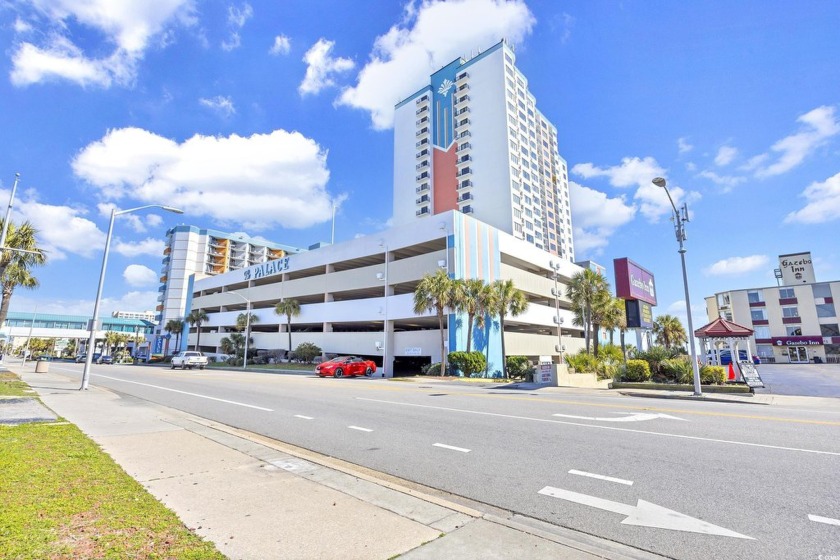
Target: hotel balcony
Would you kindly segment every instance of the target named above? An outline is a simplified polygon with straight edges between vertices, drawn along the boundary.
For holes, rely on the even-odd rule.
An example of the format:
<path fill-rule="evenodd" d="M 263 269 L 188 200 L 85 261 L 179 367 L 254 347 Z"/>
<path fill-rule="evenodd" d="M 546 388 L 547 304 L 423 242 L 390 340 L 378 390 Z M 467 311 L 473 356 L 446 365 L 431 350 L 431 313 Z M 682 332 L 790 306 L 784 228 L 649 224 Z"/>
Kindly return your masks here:
<path fill-rule="evenodd" d="M 419 194 L 424 192 L 429 191 L 430 187 L 429 183 L 424 183 L 417 187 L 416 188 L 416 193 Z"/>

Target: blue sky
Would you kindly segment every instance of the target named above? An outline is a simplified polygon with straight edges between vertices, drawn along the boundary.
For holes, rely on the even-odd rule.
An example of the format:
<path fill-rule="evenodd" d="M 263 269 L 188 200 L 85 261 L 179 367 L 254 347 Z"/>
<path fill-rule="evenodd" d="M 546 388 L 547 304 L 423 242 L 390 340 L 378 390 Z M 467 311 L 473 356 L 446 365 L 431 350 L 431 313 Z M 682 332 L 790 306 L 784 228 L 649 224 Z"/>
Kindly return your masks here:
<path fill-rule="evenodd" d="M 0 131 L 0 200 L 5 207 L 16 171 L 22 174 L 12 220 L 31 220 L 51 261 L 36 272 L 41 287 L 14 294 L 12 310 L 91 314 L 110 209 L 163 203 L 185 209 L 184 216 L 152 211 L 117 218 L 102 311 L 154 309 L 165 229 L 181 223 L 248 234 L 299 247 L 330 239 L 331 204 L 337 203 L 336 242 L 387 228 L 391 217 L 393 164 L 392 105 L 425 84 L 430 73 L 459 56 L 469 56 L 505 37 L 517 47 L 517 65 L 527 77 L 539 109 L 557 126 L 560 154 L 569 162 L 577 258 L 599 261 L 612 273 L 612 258 L 628 256 L 656 275 L 659 301 L 656 312 L 686 316 L 679 261 L 666 195 L 649 181 L 664 175 L 678 204 L 689 202 L 687 255 L 693 312 L 697 326 L 705 322 L 704 297 L 720 290 L 773 285 L 778 254 L 812 251 L 818 280 L 840 280 L 840 63 L 840 11 L 836 2 L 530 1 L 479 0 L 407 2 L 123 0 L 0 0 Z"/>

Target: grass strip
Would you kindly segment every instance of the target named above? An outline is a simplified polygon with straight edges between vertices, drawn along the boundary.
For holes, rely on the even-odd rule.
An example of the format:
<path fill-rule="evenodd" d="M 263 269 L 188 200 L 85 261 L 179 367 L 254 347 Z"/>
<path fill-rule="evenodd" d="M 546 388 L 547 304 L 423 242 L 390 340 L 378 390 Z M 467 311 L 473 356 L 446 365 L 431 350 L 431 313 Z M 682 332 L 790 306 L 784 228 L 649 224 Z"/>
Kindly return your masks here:
<path fill-rule="evenodd" d="M 18 397 L 21 396 L 32 396 L 35 394 L 27 384 L 21 381 L 16 374 L 9 372 L 0 372 L 0 396 Z"/>
<path fill-rule="evenodd" d="M 72 424 L 32 423 L 0 428 L 0 558 L 22 560 L 61 559 L 225 559 L 213 544 L 192 532 L 168 509 L 121 469 L 111 458 Z"/>

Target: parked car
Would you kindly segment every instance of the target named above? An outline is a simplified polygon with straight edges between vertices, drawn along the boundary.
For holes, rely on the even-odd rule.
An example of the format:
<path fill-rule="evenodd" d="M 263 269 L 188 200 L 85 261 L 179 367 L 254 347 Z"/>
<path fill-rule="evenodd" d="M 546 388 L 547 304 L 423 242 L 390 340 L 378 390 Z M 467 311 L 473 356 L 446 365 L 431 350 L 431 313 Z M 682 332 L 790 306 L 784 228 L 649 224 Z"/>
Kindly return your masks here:
<path fill-rule="evenodd" d="M 208 358 L 198 351 L 181 351 L 173 356 L 171 360 L 171 369 L 175 369 L 176 367 L 180 367 L 183 369 L 191 369 L 195 367 L 199 369 L 204 369 L 208 363 Z"/>
<path fill-rule="evenodd" d="M 344 356 L 335 358 L 317 365 L 314 372 L 320 377 L 331 376 L 338 378 L 345 376 L 366 376 L 370 377 L 376 370 L 376 364 L 372 361 L 354 356 Z"/>
<path fill-rule="evenodd" d="M 113 357 L 109 355 L 104 356 L 100 353 L 95 353 L 92 358 L 92 363 L 101 364 L 113 364 Z M 88 354 L 82 354 L 75 357 L 75 363 L 85 363 Z"/>
<path fill-rule="evenodd" d="M 731 352 L 728 350 L 722 350 L 720 353 L 720 365 L 729 365 L 731 362 Z M 748 361 L 746 350 L 739 350 L 739 362 L 744 362 Z M 707 356 L 706 362 L 711 364 L 715 362 L 715 352 L 710 352 Z M 761 360 L 758 356 L 754 355 L 752 357 L 752 362 L 756 365 L 761 364 Z"/>

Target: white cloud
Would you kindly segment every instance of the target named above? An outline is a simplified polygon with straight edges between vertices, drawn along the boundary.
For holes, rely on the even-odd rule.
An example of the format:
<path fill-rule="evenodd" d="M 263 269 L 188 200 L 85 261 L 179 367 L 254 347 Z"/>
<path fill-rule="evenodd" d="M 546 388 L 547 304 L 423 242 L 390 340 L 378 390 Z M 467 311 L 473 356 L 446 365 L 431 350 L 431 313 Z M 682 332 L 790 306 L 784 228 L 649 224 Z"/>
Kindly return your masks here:
<path fill-rule="evenodd" d="M 229 117 L 236 113 L 236 110 L 230 97 L 217 96 L 212 98 L 200 98 L 199 103 L 203 106 L 208 108 L 220 114 L 225 117 Z"/>
<path fill-rule="evenodd" d="M 107 88 L 113 84 L 130 85 L 136 76 L 136 68 L 152 38 L 163 34 L 174 24 L 192 25 L 193 21 L 194 0 L 134 0 L 118 2 L 111 0 L 34 0 L 29 7 L 33 11 L 34 21 L 44 22 L 38 31 L 46 39 L 40 46 L 29 42 L 20 42 L 12 55 L 11 81 L 14 85 L 23 86 L 55 78 L 71 81 L 83 86 L 96 85 Z M 93 29 L 103 36 L 103 45 L 95 44 L 90 47 L 91 51 L 113 50 L 110 55 L 99 58 L 91 58 L 70 39 L 71 24 Z M 30 30 L 24 26 L 16 26 L 19 32 Z"/>
<path fill-rule="evenodd" d="M 14 31 L 19 34 L 23 34 L 27 33 L 33 29 L 32 25 L 18 17 L 14 23 Z"/>
<path fill-rule="evenodd" d="M 269 51 L 270 54 L 275 55 L 286 55 L 290 53 L 291 47 L 291 42 L 289 37 L 282 35 L 276 36 L 273 44 Z"/>
<path fill-rule="evenodd" d="M 94 307 L 93 299 L 88 300 L 82 299 L 66 299 L 47 300 L 40 298 L 29 298 L 25 292 L 19 292 L 11 301 L 10 308 L 15 311 L 30 311 L 36 307 L 39 313 L 46 313 L 65 315 L 91 315 Z M 157 303 L 158 291 L 133 291 L 125 294 L 119 298 L 103 297 L 100 303 L 100 316 L 107 316 L 116 311 L 140 311 L 154 309 Z"/>
<path fill-rule="evenodd" d="M 744 257 L 732 257 L 721 260 L 714 263 L 709 267 L 704 270 L 705 274 L 715 276 L 734 275 L 738 275 L 757 270 L 768 266 L 769 258 L 765 255 L 753 255 Z"/>
<path fill-rule="evenodd" d="M 715 164 L 719 166 L 725 166 L 732 162 L 736 158 L 738 154 L 738 149 L 734 147 L 728 146 L 725 145 L 719 148 L 718 152 L 714 160 Z"/>
<path fill-rule="evenodd" d="M 678 147 L 678 152 L 681 154 L 692 151 L 694 146 L 688 143 L 687 138 L 683 137 L 679 137 L 677 141 Z"/>
<path fill-rule="evenodd" d="M 608 245 L 610 236 L 621 226 L 631 221 L 635 215 L 636 207 L 626 204 L 624 197 L 610 198 L 604 193 L 578 184 L 570 181 L 570 194 L 574 228 L 575 251 L 579 256 L 583 254 L 598 255 Z"/>
<path fill-rule="evenodd" d="M 746 181 L 746 177 L 734 176 L 722 176 L 712 171 L 704 170 L 696 176 L 708 179 L 717 185 L 723 187 L 724 192 L 727 192 L 736 186 Z"/>
<path fill-rule="evenodd" d="M 572 168 L 572 172 L 585 178 L 607 177 L 612 186 L 622 188 L 637 186 L 633 199 L 639 202 L 638 210 L 648 221 L 655 222 L 662 216 L 670 214 L 673 210 L 666 194 L 658 187 L 654 186 L 651 182 L 653 178 L 665 176 L 665 170 L 651 157 L 640 158 L 636 157 L 624 157 L 620 165 L 603 168 L 598 167 L 590 163 L 577 164 Z M 678 186 L 669 185 L 668 190 L 673 198 L 675 204 L 679 205 L 683 199 L 690 200 L 695 200 L 699 198 L 698 193 L 688 193 Z"/>
<path fill-rule="evenodd" d="M 292 228 L 305 228 L 330 219 L 332 200 L 325 189 L 330 175 L 326 164 L 327 154 L 317 143 L 297 132 L 277 131 L 249 136 L 212 137 L 196 135 L 180 143 L 137 128 L 110 130 L 102 139 L 86 146 L 71 163 L 74 173 L 99 189 L 104 199 L 117 200 L 127 198 L 149 204 L 170 204 L 184 210 L 189 217 L 210 216 L 223 226 L 230 224 L 255 230 L 276 226 Z"/>
<path fill-rule="evenodd" d="M 797 122 L 801 123 L 800 131 L 776 142 L 771 148 L 771 152 L 778 154 L 778 158 L 769 165 L 764 165 L 771 158 L 771 154 L 761 154 L 750 159 L 745 169 L 754 170 L 757 177 L 763 178 L 778 175 L 786 172 L 797 166 L 807 157 L 817 149 L 826 143 L 828 139 L 840 133 L 840 124 L 836 116 L 836 108 L 831 106 L 821 106 L 798 117 Z"/>
<path fill-rule="evenodd" d="M 300 95 L 315 94 L 325 88 L 336 85 L 333 79 L 335 74 L 351 70 L 355 65 L 353 61 L 347 58 L 333 58 L 331 54 L 335 43 L 321 38 L 308 50 L 303 59 L 307 64 L 306 74 L 298 89 Z"/>
<path fill-rule="evenodd" d="M 66 258 L 67 253 L 79 255 L 85 257 L 91 257 L 103 251 L 105 240 L 105 233 L 99 230 L 94 222 L 84 217 L 85 211 L 71 207 L 50 205 L 41 203 L 34 199 L 23 199 L 16 207 L 14 221 L 29 221 L 38 231 L 38 242 L 40 247 L 47 251 L 49 260 L 58 260 Z"/>
<path fill-rule="evenodd" d="M 413 1 L 406 5 L 404 20 L 376 39 L 370 60 L 358 74 L 356 86 L 345 89 L 338 100 L 339 104 L 365 110 L 370 112 L 373 128 L 386 129 L 393 126 L 394 105 L 427 84 L 430 74 L 461 56 L 492 45 L 504 38 L 514 44 L 520 43 L 531 31 L 536 22 L 534 17 L 523 0 L 423 0 L 418 7 Z"/>
<path fill-rule="evenodd" d="M 804 197 L 808 202 L 804 207 L 787 215 L 784 222 L 789 223 L 818 224 L 838 219 L 840 215 L 840 172 L 822 182 L 815 182 L 808 186 L 800 196 Z"/>
<path fill-rule="evenodd" d="M 221 44 L 222 49 L 226 51 L 231 51 L 239 47 L 241 43 L 241 38 L 238 32 L 253 15 L 253 10 L 249 3 L 244 3 L 240 9 L 232 5 L 228 7 L 228 26 L 231 30 L 229 38 Z"/>
<path fill-rule="evenodd" d="M 157 274 L 151 269 L 143 265 L 131 264 L 126 267 L 123 272 L 123 277 L 125 281 L 129 286 L 136 287 L 150 286 L 159 284 L 159 280 Z"/>
<path fill-rule="evenodd" d="M 150 237 L 138 242 L 129 242 L 118 239 L 112 242 L 112 250 L 116 253 L 120 254 L 124 256 L 133 257 L 145 255 L 156 257 L 161 257 L 165 248 L 165 244 L 161 237 L 157 238 Z"/>

